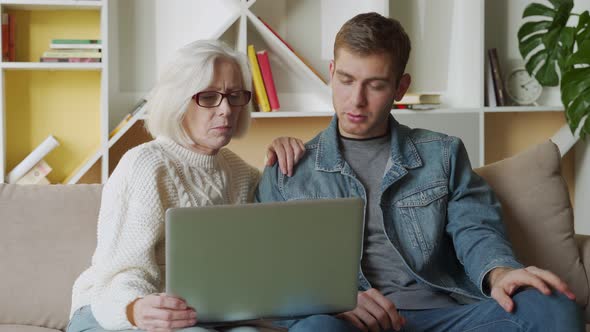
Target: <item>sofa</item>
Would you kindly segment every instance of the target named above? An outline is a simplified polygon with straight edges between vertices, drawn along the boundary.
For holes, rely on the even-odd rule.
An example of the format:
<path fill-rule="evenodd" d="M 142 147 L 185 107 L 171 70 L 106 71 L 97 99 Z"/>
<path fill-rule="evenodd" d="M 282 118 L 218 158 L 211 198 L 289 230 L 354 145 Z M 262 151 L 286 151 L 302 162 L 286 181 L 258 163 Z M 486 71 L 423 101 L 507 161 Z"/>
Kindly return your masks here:
<path fill-rule="evenodd" d="M 0 184 L 0 332 L 47 332 L 66 329 L 71 299 L 71 288 L 75 279 L 89 264 L 96 242 L 96 225 L 101 195 L 101 185 L 69 185 L 27 186 Z M 550 140 L 513 157 L 475 170 L 490 183 L 503 205 L 508 234 L 517 255 L 523 263 L 552 270 L 568 282 L 577 297 L 577 301 L 585 312 L 586 321 L 590 323 L 589 290 L 586 268 L 590 263 L 590 240 L 589 236 L 573 234 L 573 214 L 566 185 L 560 173 L 560 155 L 558 149 Z"/>

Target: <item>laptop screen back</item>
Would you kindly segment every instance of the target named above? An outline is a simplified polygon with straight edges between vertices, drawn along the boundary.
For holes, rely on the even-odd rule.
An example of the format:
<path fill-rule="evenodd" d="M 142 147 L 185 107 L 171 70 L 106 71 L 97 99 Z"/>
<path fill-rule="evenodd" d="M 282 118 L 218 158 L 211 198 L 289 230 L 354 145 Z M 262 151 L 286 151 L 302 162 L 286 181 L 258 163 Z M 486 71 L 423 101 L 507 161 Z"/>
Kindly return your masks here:
<path fill-rule="evenodd" d="M 299 317 L 313 314 L 349 311 L 356 306 L 358 275 L 363 229 L 363 201 L 357 198 L 304 201 L 168 209 L 166 216 L 166 292 L 184 298 L 197 312 L 198 323 L 228 322 L 261 319 Z"/>

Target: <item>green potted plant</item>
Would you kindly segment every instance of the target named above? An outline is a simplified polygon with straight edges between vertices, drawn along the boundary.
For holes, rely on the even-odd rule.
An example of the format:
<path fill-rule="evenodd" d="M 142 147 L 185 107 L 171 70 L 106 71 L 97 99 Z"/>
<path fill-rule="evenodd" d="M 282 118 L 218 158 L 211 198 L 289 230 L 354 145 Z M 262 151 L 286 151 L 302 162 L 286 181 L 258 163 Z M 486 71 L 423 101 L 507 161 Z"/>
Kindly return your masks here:
<path fill-rule="evenodd" d="M 564 106 L 567 123 L 573 134 L 582 123 L 579 134 L 583 140 L 590 132 L 590 120 L 581 122 L 590 116 L 590 14 L 588 9 L 581 14 L 571 13 L 574 5 L 573 0 L 549 0 L 553 8 L 537 3 L 531 3 L 524 9 L 523 18 L 532 18 L 521 26 L 518 32 L 519 48 L 521 54 L 526 63 L 526 70 L 544 86 L 560 86 L 562 102 Z M 567 26 L 571 16 L 578 16 L 578 23 L 573 26 Z"/>

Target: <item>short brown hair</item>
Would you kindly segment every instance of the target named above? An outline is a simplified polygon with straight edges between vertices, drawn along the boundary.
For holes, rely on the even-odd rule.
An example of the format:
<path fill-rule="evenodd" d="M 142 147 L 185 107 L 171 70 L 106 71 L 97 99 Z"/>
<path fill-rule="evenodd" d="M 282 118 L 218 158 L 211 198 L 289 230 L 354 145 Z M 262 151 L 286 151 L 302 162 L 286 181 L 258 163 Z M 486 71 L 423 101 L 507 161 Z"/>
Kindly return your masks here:
<path fill-rule="evenodd" d="M 398 77 L 404 73 L 411 49 L 411 43 L 409 37 L 400 23 L 396 19 L 388 18 L 374 12 L 357 15 L 346 22 L 337 33 L 334 45 L 334 58 L 336 59 L 338 50 L 344 48 L 357 54 L 362 55 L 369 55 L 381 53 L 385 53 L 391 56 L 393 67 Z"/>

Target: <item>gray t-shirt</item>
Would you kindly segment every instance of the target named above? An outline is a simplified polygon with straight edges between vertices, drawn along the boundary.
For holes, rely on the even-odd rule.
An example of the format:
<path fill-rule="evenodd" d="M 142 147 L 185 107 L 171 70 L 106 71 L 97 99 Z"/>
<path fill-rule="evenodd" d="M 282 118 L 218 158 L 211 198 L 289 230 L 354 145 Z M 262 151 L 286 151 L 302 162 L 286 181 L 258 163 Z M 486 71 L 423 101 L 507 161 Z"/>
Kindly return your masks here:
<path fill-rule="evenodd" d="M 407 269 L 398 253 L 394 248 L 384 231 L 382 211 L 380 207 L 381 194 L 381 185 L 385 172 L 385 168 L 390 157 L 390 134 L 380 137 L 364 140 L 358 140 L 340 137 L 340 149 L 344 158 L 352 168 L 360 181 L 365 187 L 368 205 L 366 210 L 365 225 L 365 234 L 361 266 L 364 274 L 373 287 L 378 290 L 395 304 L 398 309 L 414 310 L 440 308 L 459 304 L 445 293 L 438 291 L 427 285 L 417 281 Z"/>

